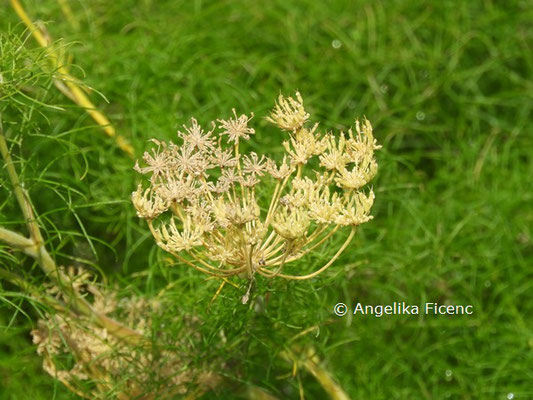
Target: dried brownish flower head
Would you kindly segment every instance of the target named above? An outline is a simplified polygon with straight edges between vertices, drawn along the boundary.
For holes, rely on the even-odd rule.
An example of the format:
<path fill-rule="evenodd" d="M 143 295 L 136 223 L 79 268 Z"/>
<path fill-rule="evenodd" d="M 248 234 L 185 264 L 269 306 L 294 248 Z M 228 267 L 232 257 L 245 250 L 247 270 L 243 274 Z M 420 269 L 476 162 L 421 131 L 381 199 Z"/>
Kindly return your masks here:
<path fill-rule="evenodd" d="M 266 156 L 253 153 L 241 154 L 239 145 L 242 140 L 248 140 L 256 131 L 248 125 L 252 118 L 234 113 L 228 120 L 218 120 L 219 133 L 214 122 L 210 131 L 204 131 L 193 118 L 190 127 L 184 126 L 185 132 L 178 132 L 179 144 L 155 142 L 156 147 L 143 156 L 145 167 L 136 166 L 135 170 L 149 178 L 149 187 L 140 186 L 131 196 L 139 218 L 145 219 L 158 245 L 182 262 L 203 272 L 220 278 L 236 275 L 252 277 L 255 273 L 268 277 L 280 277 L 290 279 L 306 279 L 314 277 L 329 267 L 346 248 L 353 237 L 357 226 L 372 219 L 370 212 L 374 199 L 374 191 L 364 189 L 377 173 L 378 166 L 374 157 L 374 150 L 378 149 L 369 120 L 356 121 L 355 128 L 338 135 L 318 133 L 318 123 L 310 128 L 306 126 L 310 116 L 304 109 L 302 97 L 297 92 L 295 98 L 280 96 L 268 120 L 289 134 L 283 145 L 286 152 L 280 165 Z M 293 275 L 284 273 L 283 266 L 304 256 L 325 242 L 342 227 L 351 227 L 347 239 L 325 266 L 309 274 Z M 268 204 L 258 204 L 259 192 L 262 196 L 274 188 Z"/>
<path fill-rule="evenodd" d="M 70 280 L 74 295 L 90 298 L 92 312 L 106 318 L 113 317 L 131 331 L 126 337 L 99 325 L 94 318 L 77 314 L 67 308 L 46 313 L 31 333 L 39 355 L 43 356 L 43 369 L 79 396 L 89 399 L 108 399 L 112 391 L 118 400 L 141 399 L 147 400 L 164 399 L 173 399 L 188 392 L 192 386 L 197 390 L 209 390 L 220 383 L 220 377 L 206 368 L 190 368 L 194 351 L 191 342 L 200 338 L 195 331 L 196 320 L 180 317 L 184 327 L 179 338 L 159 333 L 156 344 L 150 340 L 152 333 L 152 316 L 162 309 L 161 301 L 156 299 L 148 300 L 141 297 L 126 297 L 119 300 L 115 291 L 98 287 L 93 276 L 82 269 L 61 269 Z M 47 294 L 66 304 L 73 299 L 53 283 L 46 288 Z M 222 361 L 217 367 L 222 368 Z"/>

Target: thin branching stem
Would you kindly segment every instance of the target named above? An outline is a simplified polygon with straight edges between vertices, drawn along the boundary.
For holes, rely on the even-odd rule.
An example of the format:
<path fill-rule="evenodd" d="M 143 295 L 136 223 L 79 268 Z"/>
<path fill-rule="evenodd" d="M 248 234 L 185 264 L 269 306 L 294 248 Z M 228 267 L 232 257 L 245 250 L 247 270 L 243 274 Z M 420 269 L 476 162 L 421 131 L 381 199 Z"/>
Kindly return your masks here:
<path fill-rule="evenodd" d="M 328 233 L 317 242 L 313 244 L 309 247 L 306 247 L 300 250 L 297 255 L 286 260 L 287 263 L 294 261 L 304 256 L 309 253 L 317 247 L 319 246 L 331 237 L 339 228 L 338 226 L 333 227 Z M 277 263 L 281 256 L 277 256 L 276 258 L 272 258 L 267 262 L 266 266 L 273 266 L 277 265 Z M 326 227 L 322 228 L 320 233 L 322 233 L 329 227 L 325 226 Z"/>
<path fill-rule="evenodd" d="M 38 244 L 43 242 L 41 234 L 34 214 L 31 202 L 27 193 L 20 181 L 15 169 L 14 164 L 5 139 L 1 121 L 1 114 L 0 117 L 0 152 L 4 160 L 6 169 L 13 188 L 13 192 L 24 217 L 30 236 L 34 242 Z"/>
<path fill-rule="evenodd" d="M 138 344 L 140 341 L 140 335 L 131 329 L 112 319 L 100 313 L 96 312 L 86 300 L 78 296 L 73 289 L 70 280 L 57 266 L 55 262 L 46 249 L 44 243 L 37 220 L 33 211 L 31 200 L 29 195 L 21 183 L 13 163 L 2 128 L 0 123 L 0 152 L 5 163 L 9 178 L 13 187 L 13 191 L 27 224 L 30 235 L 30 239 L 26 238 L 19 234 L 8 230 L 4 228 L 0 228 L 0 239 L 22 251 L 27 255 L 35 259 L 47 276 L 56 282 L 59 286 L 68 296 L 75 309 L 82 314 L 94 317 L 97 322 L 115 336 L 132 342 Z"/>
<path fill-rule="evenodd" d="M 54 83 L 59 90 L 81 107 L 83 107 L 89 115 L 103 130 L 108 136 L 114 138 L 117 145 L 120 149 L 131 157 L 134 155 L 134 149 L 123 136 L 117 134 L 115 129 L 107 117 L 100 111 L 96 107 L 87 96 L 74 77 L 69 74 L 68 70 L 61 60 L 57 53 L 50 47 L 50 43 L 46 35 L 41 31 L 45 28 L 38 27 L 31 19 L 27 13 L 19 0 L 10 0 L 12 7 L 19 17 L 27 27 L 32 35 L 41 47 L 45 48 L 49 57 L 52 67 L 56 69 L 59 77 L 54 79 Z"/>
<path fill-rule="evenodd" d="M 298 276 L 296 275 L 292 275 L 278 274 L 277 276 L 287 279 L 294 280 L 304 280 L 313 278 L 323 272 L 333 264 L 346 248 L 351 241 L 356 230 L 353 226 L 348 237 L 332 258 L 322 267 L 314 272 L 310 274 Z M 260 274 L 269 277 L 273 277 L 274 273 L 264 268 L 259 268 L 258 271 Z"/>

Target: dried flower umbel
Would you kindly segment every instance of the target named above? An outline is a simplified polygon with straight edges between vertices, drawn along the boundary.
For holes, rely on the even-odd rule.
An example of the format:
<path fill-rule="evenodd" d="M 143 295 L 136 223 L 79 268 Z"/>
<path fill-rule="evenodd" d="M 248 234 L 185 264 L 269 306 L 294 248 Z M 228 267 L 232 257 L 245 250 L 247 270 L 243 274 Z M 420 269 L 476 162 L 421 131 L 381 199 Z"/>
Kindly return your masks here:
<path fill-rule="evenodd" d="M 300 93 L 296 93 L 296 98 L 280 96 L 268 120 L 288 133 L 288 139 L 282 143 L 286 153 L 279 164 L 264 155 L 253 153 L 241 154 L 239 144 L 256 132 L 248 125 L 252 117 L 240 116 L 233 109 L 233 117 L 213 123 L 209 130 L 204 130 L 195 119 L 178 134 L 179 144 L 160 142 L 154 139 L 155 147 L 143 157 L 145 166 L 136 165 L 135 170 L 149 177 L 150 185 L 145 189 L 141 184 L 131 197 L 140 218 L 145 219 L 158 245 L 182 262 L 207 274 L 222 278 L 237 275 L 251 277 L 256 273 L 268 277 L 280 277 L 288 279 L 308 279 L 316 276 L 328 268 L 346 248 L 353 237 L 357 226 L 372 219 L 370 212 L 374 199 L 374 192 L 363 188 L 375 175 L 378 168 L 373 151 L 379 148 L 373 136 L 370 121 L 356 122 L 354 129 L 336 136 L 331 133 L 319 134 L 317 124 L 308 128 L 309 114 L 305 111 Z M 342 227 L 350 227 L 350 232 L 346 240 L 328 262 L 313 273 L 298 275 L 285 274 L 283 270 L 285 265 L 302 257 L 324 243 Z M 274 188 L 269 204 L 259 204 L 259 194 L 264 195 L 270 183 Z"/>
<path fill-rule="evenodd" d="M 43 369 L 81 397 L 89 399 L 100 399 L 109 398 L 110 393 L 115 393 L 114 398 L 121 400 L 140 399 L 144 400 L 173 399 L 180 395 L 189 394 L 192 387 L 197 392 L 212 390 L 222 379 L 208 368 L 222 368 L 222 363 L 211 362 L 210 367 L 191 367 L 193 348 L 190 343 L 201 338 L 195 331 L 196 320 L 181 319 L 187 322 L 177 338 L 160 331 L 155 342 L 148 339 L 153 335 L 152 318 L 162 308 L 161 301 L 155 299 L 149 300 L 139 297 L 118 297 L 116 292 L 97 286 L 95 277 L 83 269 L 71 267 L 67 269 L 60 269 L 64 275 L 70 278 L 73 293 L 86 298 L 92 297 L 91 308 L 96 314 L 113 316 L 132 329 L 128 338 L 119 337 L 112 331 L 97 324 L 93 318 L 77 314 L 71 310 L 61 308 L 45 314 L 44 318 L 38 320 L 37 327 L 31 332 L 39 354 L 43 357 Z M 72 300 L 57 284 L 47 284 L 46 294 L 53 297 L 61 304 Z"/>

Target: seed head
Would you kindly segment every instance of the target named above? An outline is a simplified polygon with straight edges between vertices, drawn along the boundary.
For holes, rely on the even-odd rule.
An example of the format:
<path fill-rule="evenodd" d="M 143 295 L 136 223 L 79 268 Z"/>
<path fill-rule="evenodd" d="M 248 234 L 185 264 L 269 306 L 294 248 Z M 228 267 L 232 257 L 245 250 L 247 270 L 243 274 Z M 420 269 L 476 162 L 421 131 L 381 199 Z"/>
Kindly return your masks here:
<path fill-rule="evenodd" d="M 238 117 L 235 109 L 231 109 L 234 115 L 234 118 L 230 118 L 227 120 L 218 119 L 219 124 L 220 122 L 219 128 L 222 129 L 221 135 L 228 135 L 228 143 L 238 143 L 239 139 L 243 139 L 247 140 L 251 137 L 249 135 L 255 134 L 255 130 L 247 126 L 249 122 L 254 116 L 253 112 L 249 118 L 244 114 Z"/>
<path fill-rule="evenodd" d="M 296 99 L 290 97 L 286 98 L 281 95 L 278 97 L 278 101 L 271 114 L 267 119 L 268 121 L 273 123 L 283 130 L 290 132 L 296 132 L 302 128 L 309 118 L 310 115 L 305 111 L 303 104 L 303 100 L 299 92 L 295 92 Z"/>
<path fill-rule="evenodd" d="M 144 156 L 145 166 L 134 166 L 137 171 L 148 176 L 150 181 L 148 189 L 140 187 L 131 196 L 140 218 L 146 219 L 157 244 L 164 250 L 178 257 L 183 253 L 189 253 L 189 265 L 216 277 L 241 276 L 245 275 L 251 278 L 257 273 L 269 277 L 277 276 L 290 279 L 305 279 L 316 275 L 289 275 L 282 272 L 284 266 L 304 256 L 344 226 L 354 227 L 370 220 L 374 193 L 364 189 L 378 171 L 373 151 L 379 148 L 367 120 L 355 122 L 355 130 L 349 129 L 346 134 L 320 133 L 317 123 L 311 127 L 305 126 L 310 116 L 304 109 L 301 95 L 297 92 L 295 98 L 280 96 L 268 120 L 289 133 L 283 143 L 284 153 L 280 165 L 265 155 L 254 152 L 240 153 L 239 140 L 248 139 L 256 131 L 248 125 L 252 117 L 237 114 L 233 108 L 233 117 L 227 120 L 218 120 L 218 125 L 206 133 L 195 118 L 178 134 L 181 145 L 154 141 L 156 148 Z M 347 240 L 353 237 L 352 230 Z"/>

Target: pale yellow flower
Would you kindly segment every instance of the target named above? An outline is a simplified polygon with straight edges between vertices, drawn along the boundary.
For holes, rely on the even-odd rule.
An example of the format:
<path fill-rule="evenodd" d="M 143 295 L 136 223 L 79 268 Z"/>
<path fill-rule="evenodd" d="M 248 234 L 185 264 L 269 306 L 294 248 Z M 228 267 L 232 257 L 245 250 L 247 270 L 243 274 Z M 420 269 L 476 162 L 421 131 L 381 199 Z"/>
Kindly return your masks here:
<path fill-rule="evenodd" d="M 274 109 L 269 117 L 267 117 L 267 120 L 275 124 L 283 130 L 291 132 L 295 132 L 302 128 L 309 118 L 310 115 L 306 112 L 303 106 L 303 100 L 299 92 L 296 92 L 296 99 L 290 97 L 286 98 L 281 95 L 278 97 L 278 101 Z"/>

